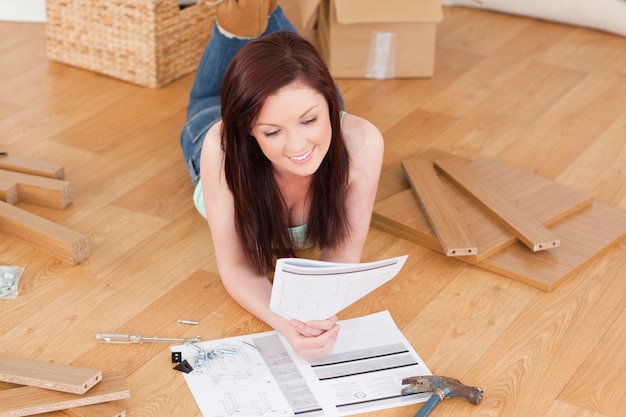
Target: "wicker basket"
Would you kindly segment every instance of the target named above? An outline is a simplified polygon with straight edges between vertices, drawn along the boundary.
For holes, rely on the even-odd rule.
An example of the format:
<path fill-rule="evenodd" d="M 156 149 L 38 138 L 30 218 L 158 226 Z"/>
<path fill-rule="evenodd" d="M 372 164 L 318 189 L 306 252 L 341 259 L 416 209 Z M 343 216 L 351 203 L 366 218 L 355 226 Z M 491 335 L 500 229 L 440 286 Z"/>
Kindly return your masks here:
<path fill-rule="evenodd" d="M 49 59 L 89 70 L 151 88 L 159 88 L 176 79 L 195 70 L 212 31 L 216 7 L 208 4 L 208 0 L 198 0 L 197 4 L 180 9 L 177 0 L 46 0 L 46 51 Z"/>

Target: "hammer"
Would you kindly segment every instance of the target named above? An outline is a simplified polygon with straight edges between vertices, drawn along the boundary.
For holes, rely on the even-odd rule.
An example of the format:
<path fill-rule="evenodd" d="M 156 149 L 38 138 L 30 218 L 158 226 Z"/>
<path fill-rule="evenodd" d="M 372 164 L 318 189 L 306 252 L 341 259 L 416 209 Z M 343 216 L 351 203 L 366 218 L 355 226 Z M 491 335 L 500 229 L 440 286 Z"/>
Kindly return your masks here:
<path fill-rule="evenodd" d="M 433 410 L 443 399 L 451 397 L 461 397 L 473 404 L 479 404 L 482 399 L 484 391 L 479 387 L 470 387 L 465 385 L 456 379 L 442 376 L 431 375 L 427 376 L 421 376 L 404 378 L 401 383 L 408 386 L 402 388 L 401 395 L 407 395 L 421 393 L 432 392 L 433 394 L 413 417 L 427 417 Z"/>

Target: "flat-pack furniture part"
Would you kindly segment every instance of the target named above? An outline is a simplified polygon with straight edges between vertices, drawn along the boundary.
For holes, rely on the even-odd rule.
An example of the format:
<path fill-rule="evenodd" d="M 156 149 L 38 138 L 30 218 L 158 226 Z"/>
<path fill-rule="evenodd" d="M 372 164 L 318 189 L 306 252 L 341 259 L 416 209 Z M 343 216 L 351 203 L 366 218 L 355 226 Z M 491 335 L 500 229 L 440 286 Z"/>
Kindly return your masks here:
<path fill-rule="evenodd" d="M 17 185 L 14 181 L 0 179 L 0 200 L 7 202 L 9 204 L 13 205 L 17 204 L 18 200 Z"/>
<path fill-rule="evenodd" d="M 431 160 L 424 158 L 417 158 L 402 161 L 402 167 L 414 193 L 431 225 L 439 241 L 446 256 L 455 256 L 476 255 L 478 251 L 477 245 L 465 225 L 460 219 L 459 214 L 446 193 Z"/>
<path fill-rule="evenodd" d="M 465 161 L 472 170 L 489 182 L 509 199 L 518 203 L 527 213 L 535 218 L 544 226 L 548 226 L 592 205 L 592 196 L 563 186 L 557 183 L 490 158 L 481 158 L 471 161 Z M 472 198 L 441 175 L 441 185 L 478 247 L 478 252 L 474 255 L 463 256 L 464 260 L 481 261 L 515 243 L 517 239 L 506 227 Z M 375 226 L 388 231 L 442 253 L 443 249 L 429 222 L 412 190 L 407 188 L 375 203 L 372 221 Z M 446 153 L 429 150 L 425 156 L 434 161 L 443 159 Z"/>
<path fill-rule="evenodd" d="M 16 238 L 39 248 L 64 261 L 75 264 L 89 257 L 89 244 L 87 236 L 7 203 L 0 201 L 0 231 L 10 234 Z"/>
<path fill-rule="evenodd" d="M 552 291 L 583 268 L 603 251 L 626 235 L 626 211 L 593 200 L 591 196 L 568 188 L 534 174 L 487 157 L 465 162 L 511 199 L 533 214 L 555 235 L 559 237 L 561 245 L 549 250 L 534 252 L 527 247 L 462 190 L 442 178 L 442 182 L 457 208 L 473 237 L 477 240 L 479 256 L 462 256 L 457 259 L 546 291 Z M 375 204 L 372 220 L 373 226 L 402 238 L 415 242 L 435 251 L 443 253 L 441 246 L 412 190 L 407 188 L 381 200 Z M 443 156 L 442 151 L 428 152 L 433 161 Z"/>
<path fill-rule="evenodd" d="M 450 158 L 435 161 L 435 166 L 449 178 L 453 183 L 467 192 L 483 207 L 491 213 L 509 230 L 521 241 L 534 252 L 554 248 L 560 246 L 560 240 L 536 219 L 517 204 L 505 196 L 488 181 L 473 172 L 473 170 L 464 163 Z"/>
<path fill-rule="evenodd" d="M 72 201 L 72 189 L 70 181 L 17 172 L 0 169 L 0 180 L 2 181 L 15 183 L 17 187 L 17 201 L 58 209 L 63 209 L 69 205 Z"/>
<path fill-rule="evenodd" d="M 39 161 L 31 159 L 9 155 L 0 156 L 0 169 L 18 172 L 63 180 L 65 179 L 65 171 L 63 166 L 57 164 Z"/>
<path fill-rule="evenodd" d="M 53 390 L 78 394 L 83 394 L 96 384 L 102 380 L 102 374 L 100 370 L 79 367 L 0 355 L 0 381 L 43 388 Z"/>
<path fill-rule="evenodd" d="M 95 404 L 78 407 L 70 408 L 63 410 L 63 413 L 72 417 L 126 417 L 126 410 L 119 404 L 116 402 L 104 402 Z"/>
<path fill-rule="evenodd" d="M 0 417 L 19 417 L 55 411 L 124 399 L 130 397 L 130 392 L 126 376 L 123 371 L 112 371 L 104 373 L 101 381 L 84 394 L 75 394 L 28 386 L 22 386 L 15 388 L 0 390 Z"/>
<path fill-rule="evenodd" d="M 19 203 L 33 204 L 56 209 L 65 209 L 72 201 L 72 190 L 71 183 L 65 180 L 65 171 L 62 165 L 23 158 L 10 155 L 6 152 L 0 152 L 0 206 L 0 233 L 8 233 L 16 238 L 39 248 L 64 261 L 74 264 L 83 260 L 89 256 L 89 243 L 87 237 L 66 227 L 29 212 L 16 206 Z"/>

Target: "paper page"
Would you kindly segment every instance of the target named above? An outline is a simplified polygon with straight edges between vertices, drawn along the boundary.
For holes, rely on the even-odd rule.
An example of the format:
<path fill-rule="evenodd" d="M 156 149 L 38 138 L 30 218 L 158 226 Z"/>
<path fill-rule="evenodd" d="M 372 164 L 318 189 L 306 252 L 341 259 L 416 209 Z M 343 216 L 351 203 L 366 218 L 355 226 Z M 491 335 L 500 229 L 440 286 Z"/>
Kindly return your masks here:
<path fill-rule="evenodd" d="M 301 321 L 326 319 L 334 315 L 396 276 L 407 259 L 407 255 L 374 262 L 349 264 L 318 261 L 295 258 L 282 258 L 277 261 L 270 303 L 270 310 L 288 319 L 294 318 Z"/>
<path fill-rule="evenodd" d="M 275 331 L 218 340 L 194 343 L 203 350 L 221 349 L 228 352 L 209 359 L 198 359 L 198 351 L 187 345 L 172 347 L 172 351 L 179 352 L 194 368 L 192 372 L 183 375 L 204 417 L 244 416 L 283 417 L 291 416 L 318 417 L 344 416 L 423 402 L 428 398 L 428 394 L 401 396 L 402 378 L 432 374 L 394 323 L 389 313 L 385 311 L 360 318 L 340 321 L 341 330 L 332 354 L 323 360 L 308 362 L 297 357 L 287 342 Z M 254 344 L 256 350 L 249 349 L 243 342 Z"/>

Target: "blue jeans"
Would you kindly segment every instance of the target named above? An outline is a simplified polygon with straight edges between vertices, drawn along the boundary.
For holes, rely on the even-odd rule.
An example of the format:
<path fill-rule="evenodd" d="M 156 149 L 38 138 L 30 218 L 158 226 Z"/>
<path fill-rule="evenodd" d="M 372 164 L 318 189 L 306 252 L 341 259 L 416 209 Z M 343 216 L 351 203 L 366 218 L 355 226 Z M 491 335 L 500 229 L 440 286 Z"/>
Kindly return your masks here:
<path fill-rule="evenodd" d="M 245 39 L 229 38 L 224 35 L 215 27 L 200 61 L 190 93 L 190 99 L 187 109 L 187 120 L 181 132 L 180 141 L 186 166 L 194 186 L 200 181 L 200 156 L 205 134 L 214 123 L 221 119 L 221 110 L 219 93 L 223 76 L 231 60 L 237 51 L 251 39 Z M 279 5 L 268 18 L 268 26 L 263 35 L 280 30 L 289 30 L 296 33 L 295 29 L 285 16 Z"/>

